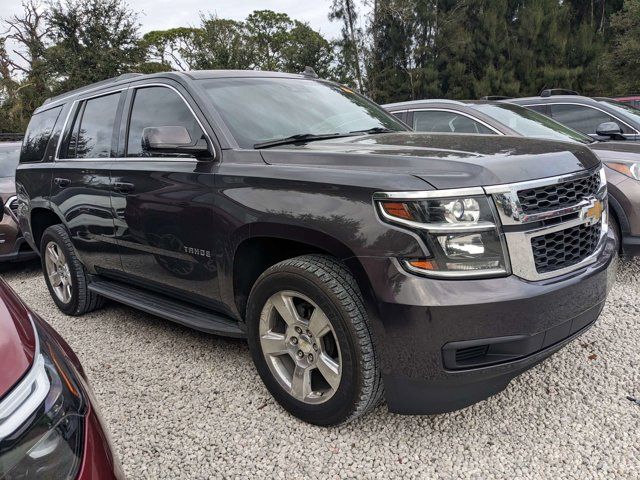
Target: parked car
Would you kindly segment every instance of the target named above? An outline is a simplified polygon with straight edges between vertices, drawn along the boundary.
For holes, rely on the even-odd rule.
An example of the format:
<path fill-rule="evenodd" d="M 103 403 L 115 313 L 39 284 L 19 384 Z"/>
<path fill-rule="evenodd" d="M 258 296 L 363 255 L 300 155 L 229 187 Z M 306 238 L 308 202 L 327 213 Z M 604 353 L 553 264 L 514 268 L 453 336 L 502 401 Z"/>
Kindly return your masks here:
<path fill-rule="evenodd" d="M 612 99 L 614 100 L 621 103 L 627 104 L 639 110 L 640 106 L 640 95 L 627 95 L 629 96 L 620 97 L 616 97 Z"/>
<path fill-rule="evenodd" d="M 82 366 L 71 348 L 48 324 L 26 306 L 4 281 L 0 279 L 0 403 L 0 478 L 9 480 L 18 479 L 66 479 L 95 480 L 123 478 L 122 470 L 114 454 Z"/>
<path fill-rule="evenodd" d="M 493 135 L 513 135 L 559 141 L 567 141 L 585 144 L 599 156 L 605 165 L 609 188 L 610 226 L 615 234 L 619 251 L 629 256 L 640 255 L 640 144 L 633 142 L 608 142 L 596 141 L 592 137 L 571 129 L 539 113 L 521 106 L 502 102 L 435 100 L 426 100 L 390 104 L 384 106 L 388 111 L 413 127 L 416 131 L 450 133 L 473 133 Z"/>
<path fill-rule="evenodd" d="M 247 338 L 254 363 L 268 390 L 284 408 L 302 420 L 321 425 L 340 424 L 370 411 L 384 395 L 391 412 L 429 414 L 460 409 L 503 390 L 513 377 L 543 360 L 589 328 L 601 312 L 615 271 L 615 242 L 608 228 L 605 172 L 599 159 L 584 145 L 508 137 L 451 136 L 416 133 L 376 105 L 347 87 L 306 75 L 236 71 L 195 71 L 121 77 L 53 98 L 37 109 L 29 125 L 17 173 L 20 224 L 29 243 L 41 253 L 46 282 L 55 304 L 66 314 L 79 315 L 97 308 L 105 297 L 206 332 Z"/>
<path fill-rule="evenodd" d="M 21 146 L 21 142 L 0 142 L 0 258 L 0 262 L 26 260 L 34 258 L 38 255 L 31 249 L 24 239 L 19 229 L 16 216 L 17 206 L 17 198 L 15 194 L 15 170 L 19 161 Z"/>
<path fill-rule="evenodd" d="M 524 106 L 550 117 L 562 124 L 599 140 L 623 140 L 640 141 L 640 111 L 623 103 L 607 98 L 592 98 L 575 95 L 546 96 L 511 99 L 508 102 Z"/>

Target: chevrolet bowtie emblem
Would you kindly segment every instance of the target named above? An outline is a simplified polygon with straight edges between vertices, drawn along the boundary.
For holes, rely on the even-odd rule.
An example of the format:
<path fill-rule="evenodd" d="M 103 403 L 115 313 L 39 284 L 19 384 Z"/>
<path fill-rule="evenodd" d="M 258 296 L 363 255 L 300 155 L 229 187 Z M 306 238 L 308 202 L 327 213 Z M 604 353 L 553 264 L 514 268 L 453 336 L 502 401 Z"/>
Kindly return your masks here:
<path fill-rule="evenodd" d="M 585 214 L 585 218 L 590 221 L 591 224 L 594 224 L 600 222 L 604 211 L 604 206 L 602 201 L 596 200 L 592 206 L 587 209 Z"/>

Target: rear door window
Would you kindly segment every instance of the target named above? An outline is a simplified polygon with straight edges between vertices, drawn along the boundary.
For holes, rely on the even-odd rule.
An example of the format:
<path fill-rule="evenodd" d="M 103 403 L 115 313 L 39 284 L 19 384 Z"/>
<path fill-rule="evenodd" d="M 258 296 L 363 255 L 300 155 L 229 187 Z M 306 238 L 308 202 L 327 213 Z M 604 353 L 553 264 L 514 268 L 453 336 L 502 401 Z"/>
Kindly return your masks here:
<path fill-rule="evenodd" d="M 415 111 L 413 117 L 413 126 L 414 130 L 424 132 L 462 133 L 483 134 L 494 134 L 496 133 L 480 123 L 466 116 L 452 112 L 435 110 L 426 110 L 424 111 Z"/>
<path fill-rule="evenodd" d="M 114 136 L 114 127 L 120 96 L 119 92 L 83 101 L 80 106 L 71 132 L 66 158 L 111 158 Z"/>
<path fill-rule="evenodd" d="M 615 118 L 600 110 L 586 106 L 581 105 L 567 104 L 550 104 L 552 118 L 559 122 L 583 133 L 592 135 L 596 134 L 596 130 L 599 125 L 606 122 L 614 122 L 618 124 L 625 133 L 630 133 L 628 127 L 620 122 Z"/>
<path fill-rule="evenodd" d="M 127 157 L 134 157 L 167 156 L 167 154 L 145 151 L 142 146 L 142 136 L 144 128 L 166 126 L 185 126 L 193 143 L 203 137 L 204 133 L 188 106 L 178 93 L 169 88 L 163 87 L 142 87 L 136 90 L 130 117 L 127 145 Z M 183 156 L 189 157 L 192 155 L 184 154 L 179 155 L 171 153 L 170 157 Z"/>
<path fill-rule="evenodd" d="M 38 162 L 42 160 L 45 154 L 51 135 L 62 109 L 62 105 L 33 115 L 29 123 L 25 136 L 20 157 L 20 162 Z"/>

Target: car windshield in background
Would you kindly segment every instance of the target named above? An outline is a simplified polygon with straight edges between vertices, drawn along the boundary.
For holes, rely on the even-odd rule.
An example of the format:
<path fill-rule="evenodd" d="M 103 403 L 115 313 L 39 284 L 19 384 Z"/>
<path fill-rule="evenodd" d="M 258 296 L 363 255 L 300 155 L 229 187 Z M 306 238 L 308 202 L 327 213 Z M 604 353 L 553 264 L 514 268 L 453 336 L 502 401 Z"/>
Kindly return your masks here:
<path fill-rule="evenodd" d="M 580 142 L 586 144 L 595 142 L 592 138 L 565 126 L 544 115 L 529 109 L 517 105 L 503 104 L 499 105 L 495 104 L 474 104 L 474 108 L 489 116 L 507 126 L 522 136 L 540 138 L 552 140 Z"/>
<path fill-rule="evenodd" d="M 21 145 L 0 145 L 0 177 L 11 177 L 15 176 L 15 171 L 19 161 Z"/>
<path fill-rule="evenodd" d="M 640 110 L 628 104 L 612 100 L 600 100 L 600 102 L 610 107 L 616 112 L 624 117 L 629 118 L 640 125 Z"/>
<path fill-rule="evenodd" d="M 312 136 L 332 136 L 349 135 L 355 132 L 374 133 L 388 131 L 405 131 L 406 127 L 378 106 L 346 87 L 309 79 L 281 78 L 231 78 L 200 80 L 201 84 L 241 148 L 252 148 L 256 145 L 297 136 L 305 140 L 312 139 Z"/>

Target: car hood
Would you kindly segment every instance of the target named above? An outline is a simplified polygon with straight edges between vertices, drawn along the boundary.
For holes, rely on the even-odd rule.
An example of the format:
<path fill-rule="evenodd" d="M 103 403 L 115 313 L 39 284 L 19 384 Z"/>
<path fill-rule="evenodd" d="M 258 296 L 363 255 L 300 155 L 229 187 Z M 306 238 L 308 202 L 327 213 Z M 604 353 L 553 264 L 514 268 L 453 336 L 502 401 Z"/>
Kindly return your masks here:
<path fill-rule="evenodd" d="M 640 143 L 630 142 L 620 142 L 608 141 L 606 142 L 599 142 L 588 145 L 603 161 L 612 161 L 621 160 L 640 161 Z"/>
<path fill-rule="evenodd" d="M 33 362 L 36 348 L 36 334 L 28 312 L 24 304 L 4 281 L 0 280 L 0 357 L 1 361 L 0 376 L 0 401 L 25 374 L 26 374 Z"/>
<path fill-rule="evenodd" d="M 261 150 L 265 163 L 272 164 L 303 165 L 344 169 L 355 169 L 385 173 L 407 173 L 421 178 L 437 189 L 472 187 L 518 182 L 571 173 L 595 167 L 599 164 L 599 160 L 585 145 L 528 138 L 491 135 L 436 134 L 405 132 L 395 133 L 358 136 L 311 142 L 301 145 L 293 145 Z"/>

